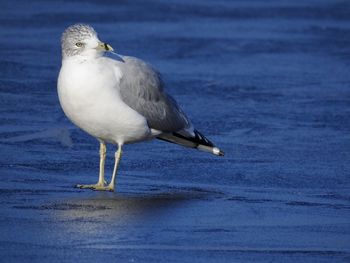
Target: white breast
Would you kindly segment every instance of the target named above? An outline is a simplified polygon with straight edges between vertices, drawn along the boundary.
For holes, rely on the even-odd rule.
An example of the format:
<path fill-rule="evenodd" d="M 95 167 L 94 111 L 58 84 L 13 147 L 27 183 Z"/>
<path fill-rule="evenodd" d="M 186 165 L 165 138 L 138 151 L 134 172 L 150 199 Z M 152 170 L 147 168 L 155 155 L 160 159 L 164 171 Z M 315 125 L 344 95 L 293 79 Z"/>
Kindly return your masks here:
<path fill-rule="evenodd" d="M 79 61 L 75 59 L 65 59 L 62 64 L 58 80 L 58 94 L 61 105 L 65 113 L 70 120 L 79 127 L 91 135 L 95 137 L 111 143 L 120 144 L 133 142 L 145 139 L 149 136 L 150 132 L 146 119 L 128 106 L 122 100 L 119 93 L 119 81 L 121 77 L 121 72 L 118 67 L 116 62 L 103 57 L 90 61 Z"/>

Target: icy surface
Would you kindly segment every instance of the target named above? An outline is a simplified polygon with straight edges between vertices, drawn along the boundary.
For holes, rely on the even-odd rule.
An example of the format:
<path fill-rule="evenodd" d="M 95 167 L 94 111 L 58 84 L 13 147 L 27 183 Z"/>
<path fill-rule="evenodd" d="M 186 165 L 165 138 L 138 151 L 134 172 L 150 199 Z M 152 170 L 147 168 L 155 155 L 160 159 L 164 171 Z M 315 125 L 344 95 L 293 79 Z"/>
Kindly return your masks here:
<path fill-rule="evenodd" d="M 346 1 L 323 0 L 291 1 L 176 1 L 23 1 L 1 1 L 0 16 L 0 86 L 1 112 L 0 145 L 1 149 L 0 212 L 0 255 L 3 262 L 138 262 L 350 262 L 350 4 Z M 96 192 L 72 188 L 77 183 L 95 183 L 98 175 L 98 142 L 68 122 L 59 105 L 56 90 L 56 80 L 60 65 L 60 35 L 65 28 L 74 22 L 85 22 L 94 26 L 103 40 L 109 43 L 121 54 L 137 56 L 151 63 L 162 72 L 169 91 L 192 119 L 197 128 L 218 144 L 227 154 L 222 158 L 158 141 L 149 142 L 126 146 L 117 181 L 117 193 Z M 112 172 L 114 147 L 108 146 L 107 174 Z"/>

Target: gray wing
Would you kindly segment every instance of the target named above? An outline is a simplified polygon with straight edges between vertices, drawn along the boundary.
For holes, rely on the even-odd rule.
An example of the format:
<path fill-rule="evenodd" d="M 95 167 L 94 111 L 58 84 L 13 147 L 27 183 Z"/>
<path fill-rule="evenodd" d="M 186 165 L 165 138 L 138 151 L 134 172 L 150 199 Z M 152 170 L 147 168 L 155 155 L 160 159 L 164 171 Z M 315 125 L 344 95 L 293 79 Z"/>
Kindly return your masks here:
<path fill-rule="evenodd" d="M 159 73 L 148 64 L 136 58 L 123 56 L 124 63 L 120 67 L 123 74 L 120 83 L 120 93 L 123 100 L 127 105 L 145 117 L 148 123 L 149 127 L 158 130 L 165 132 L 173 132 L 181 130 L 190 126 L 190 122 L 186 116 L 179 107 L 174 99 L 164 91 L 164 86 Z"/>

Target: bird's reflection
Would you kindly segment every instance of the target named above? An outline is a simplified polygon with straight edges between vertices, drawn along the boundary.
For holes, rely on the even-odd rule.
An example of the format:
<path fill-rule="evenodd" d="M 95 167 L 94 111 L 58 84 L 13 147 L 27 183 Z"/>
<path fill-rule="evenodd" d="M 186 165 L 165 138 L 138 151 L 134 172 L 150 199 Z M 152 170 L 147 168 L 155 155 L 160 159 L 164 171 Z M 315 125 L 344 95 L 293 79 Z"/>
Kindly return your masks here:
<path fill-rule="evenodd" d="M 174 224 L 179 222 L 179 210 L 188 209 L 195 205 L 195 202 L 208 194 L 194 191 L 179 191 L 174 192 L 151 194 L 121 194 L 101 192 L 95 192 L 89 197 L 76 197 L 69 200 L 63 200 L 54 206 L 56 219 L 64 223 L 60 225 L 67 231 L 74 235 L 87 238 L 110 239 L 112 234 L 113 239 L 123 237 L 129 240 L 130 236 L 136 236 L 145 231 L 138 231 L 138 234 L 130 235 L 136 229 L 143 229 L 147 228 L 146 232 L 153 231 L 158 227 L 165 224 L 170 225 L 174 222 Z M 183 210 L 180 214 L 184 215 Z"/>

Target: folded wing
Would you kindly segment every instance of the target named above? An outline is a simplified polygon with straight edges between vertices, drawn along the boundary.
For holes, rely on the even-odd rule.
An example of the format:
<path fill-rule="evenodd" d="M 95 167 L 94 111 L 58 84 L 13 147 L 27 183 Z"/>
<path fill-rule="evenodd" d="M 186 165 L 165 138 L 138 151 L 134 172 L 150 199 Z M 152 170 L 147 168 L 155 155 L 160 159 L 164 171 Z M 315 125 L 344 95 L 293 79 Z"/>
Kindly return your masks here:
<path fill-rule="evenodd" d="M 120 93 L 124 102 L 130 107 L 146 118 L 150 128 L 157 130 L 161 132 L 157 137 L 159 139 L 189 147 L 212 153 L 216 155 L 223 155 L 224 153 L 202 134 L 193 128 L 192 124 L 173 98 L 165 92 L 163 83 L 160 74 L 148 64 L 143 61 L 136 58 L 123 56 L 124 63 L 121 63 L 122 77 L 120 81 Z"/>
<path fill-rule="evenodd" d="M 122 77 L 120 81 L 120 93 L 123 100 L 127 105 L 145 117 L 148 123 L 150 128 L 165 132 L 175 132 L 187 128 L 191 126 L 190 122 L 186 116 L 179 107 L 174 99 L 164 91 L 164 86 L 160 74 L 149 65 L 141 60 L 131 57 L 123 57 L 124 62 L 121 67 L 122 71 Z"/>

